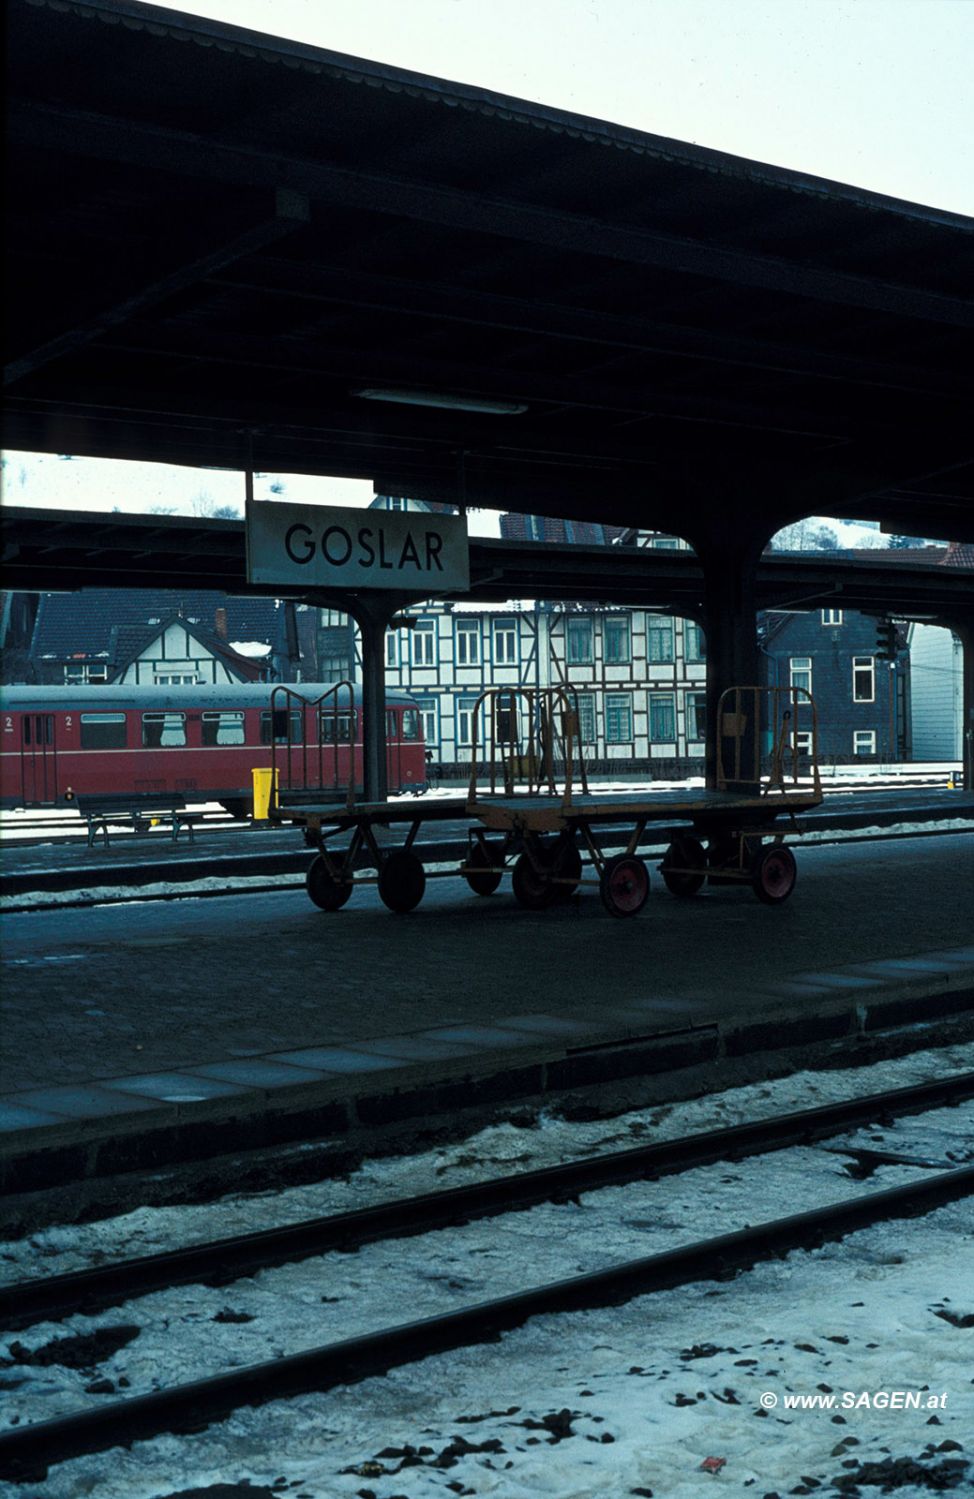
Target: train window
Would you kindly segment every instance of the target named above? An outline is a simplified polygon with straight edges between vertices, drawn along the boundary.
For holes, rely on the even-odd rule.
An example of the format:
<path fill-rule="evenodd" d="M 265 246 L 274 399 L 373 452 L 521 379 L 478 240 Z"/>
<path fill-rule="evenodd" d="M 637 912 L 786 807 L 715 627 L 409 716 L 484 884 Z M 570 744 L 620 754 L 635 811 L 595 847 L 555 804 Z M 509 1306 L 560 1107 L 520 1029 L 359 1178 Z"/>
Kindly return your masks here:
<path fill-rule="evenodd" d="M 402 739 L 406 741 L 417 741 L 420 737 L 420 721 L 419 710 L 412 708 L 405 708 L 402 713 Z"/>
<path fill-rule="evenodd" d="M 266 745 L 273 743 L 278 745 L 299 744 L 304 743 L 303 724 L 303 715 L 300 709 L 275 709 L 262 711 L 260 729 L 261 744 Z M 288 721 L 290 715 L 290 734 Z"/>
<path fill-rule="evenodd" d="M 81 747 L 85 749 L 110 749 L 125 748 L 127 744 L 127 728 L 125 713 L 81 713 L 80 718 L 80 737 Z"/>
<path fill-rule="evenodd" d="M 202 746 L 207 747 L 243 745 L 245 741 L 244 722 L 244 713 L 237 711 L 211 711 L 202 713 Z"/>
<path fill-rule="evenodd" d="M 172 712 L 157 712 L 142 714 L 142 739 L 143 747 L 151 748 L 164 747 L 182 747 L 186 745 L 185 714 Z"/>
<path fill-rule="evenodd" d="M 350 715 L 346 713 L 337 716 L 333 713 L 327 712 L 319 712 L 319 723 L 320 743 L 350 742 Z"/>

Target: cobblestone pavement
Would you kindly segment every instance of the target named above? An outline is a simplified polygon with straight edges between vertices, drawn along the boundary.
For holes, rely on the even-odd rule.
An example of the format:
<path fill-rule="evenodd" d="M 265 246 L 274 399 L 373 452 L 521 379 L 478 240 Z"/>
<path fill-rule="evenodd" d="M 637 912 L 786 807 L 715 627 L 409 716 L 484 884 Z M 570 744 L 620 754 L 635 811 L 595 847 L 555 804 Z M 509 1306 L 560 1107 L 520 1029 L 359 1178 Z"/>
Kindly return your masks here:
<path fill-rule="evenodd" d="M 765 908 L 748 890 L 717 888 L 683 903 L 667 895 L 657 875 L 647 908 L 635 920 L 612 920 L 591 888 L 566 906 L 535 914 L 518 908 L 506 883 L 490 900 L 477 899 L 458 879 L 430 881 L 424 903 L 410 916 L 394 916 L 381 905 L 372 886 L 355 892 L 344 911 L 326 916 L 309 903 L 303 891 L 9 916 L 5 921 L 2 1092 L 294 1048 L 353 1041 L 528 1011 L 597 1020 L 600 1007 L 651 1001 L 657 1023 L 677 1026 L 742 1011 L 761 1014 L 822 984 L 833 967 L 908 957 L 971 942 L 974 834 L 952 839 L 800 849 L 798 887 L 782 908 Z"/>

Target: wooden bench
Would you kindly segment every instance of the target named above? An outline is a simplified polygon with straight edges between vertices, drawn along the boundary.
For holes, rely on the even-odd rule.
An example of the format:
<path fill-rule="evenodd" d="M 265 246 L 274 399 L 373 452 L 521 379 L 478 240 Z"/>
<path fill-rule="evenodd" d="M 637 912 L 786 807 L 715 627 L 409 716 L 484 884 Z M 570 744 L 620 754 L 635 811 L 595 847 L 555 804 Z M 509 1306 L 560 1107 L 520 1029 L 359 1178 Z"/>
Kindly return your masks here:
<path fill-rule="evenodd" d="M 92 847 L 100 833 L 105 847 L 109 847 L 109 827 L 125 827 L 136 835 L 148 833 L 160 822 L 169 822 L 171 842 L 177 842 L 182 829 L 186 827 L 190 843 L 194 841 L 194 826 L 203 820 L 204 813 L 185 811 L 185 796 L 178 794 L 159 794 L 137 801 L 131 794 L 92 796 L 79 796 L 77 802 L 79 811 L 87 823 L 87 846 Z"/>

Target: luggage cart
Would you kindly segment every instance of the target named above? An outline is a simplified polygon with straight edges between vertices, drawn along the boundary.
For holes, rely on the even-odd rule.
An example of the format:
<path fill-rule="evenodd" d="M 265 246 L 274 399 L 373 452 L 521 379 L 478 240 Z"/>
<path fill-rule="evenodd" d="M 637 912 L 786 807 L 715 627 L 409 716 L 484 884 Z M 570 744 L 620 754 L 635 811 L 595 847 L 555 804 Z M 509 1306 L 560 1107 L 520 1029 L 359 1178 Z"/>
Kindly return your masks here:
<path fill-rule="evenodd" d="M 796 881 L 795 859 L 774 823 L 784 814 L 797 831 L 796 814 L 822 801 L 818 767 L 816 710 L 804 688 L 738 687 L 723 693 L 718 712 L 716 789 L 701 792 L 592 792 L 580 750 L 577 705 L 572 689 L 504 687 L 483 692 L 474 708 L 472 761 L 467 797 L 406 806 L 357 802 L 354 779 L 339 785 L 339 744 L 293 746 L 282 738 L 280 800 L 271 817 L 302 827 L 306 843 L 318 852 L 307 873 L 308 897 L 323 911 L 342 909 L 356 885 L 374 883 L 387 908 L 404 914 L 420 904 L 428 878 L 463 877 L 475 895 L 490 896 L 509 873 L 515 899 L 528 910 L 540 911 L 569 899 L 583 885 L 597 886 L 607 912 L 619 919 L 634 916 L 644 907 L 650 888 L 649 868 L 636 851 L 648 825 L 687 822 L 689 829 L 674 836 L 659 867 L 668 890 L 679 899 L 693 896 L 707 883 L 747 883 L 764 903 L 778 905 L 790 896 Z M 413 845 L 423 822 L 469 820 L 466 857 L 457 869 L 426 870 Z M 317 723 L 339 723 L 339 712 L 316 701 Z M 291 722 L 293 689 L 286 689 L 288 700 L 281 716 L 282 735 Z M 617 849 L 621 825 L 626 841 L 622 852 L 604 853 L 606 835 Z M 404 839 L 385 842 L 396 826 L 405 828 Z M 377 873 L 357 872 L 367 858 Z M 338 848 L 333 840 L 350 833 L 349 841 Z M 583 850 L 594 873 L 585 874 Z"/>
<path fill-rule="evenodd" d="M 773 824 L 784 814 L 797 830 L 796 814 L 822 802 L 817 750 L 817 714 L 810 693 L 799 687 L 734 687 L 719 699 L 716 740 L 717 788 L 693 793 L 673 792 L 601 793 L 590 789 L 580 751 L 577 703 L 570 687 L 490 689 L 479 698 L 473 717 L 474 753 L 466 809 L 482 826 L 473 832 L 465 876 L 476 893 L 489 894 L 510 869 L 513 893 L 522 905 L 538 911 L 569 898 L 581 884 L 597 884 L 605 908 L 614 917 L 631 917 L 644 907 L 650 888 L 649 868 L 636 851 L 647 827 L 654 822 L 689 821 L 691 829 L 673 838 L 659 867 L 668 890 L 679 899 L 693 896 L 707 883 L 747 883 L 765 904 L 780 905 L 793 891 L 797 874 L 794 856 Z M 598 838 L 612 824 L 629 828 L 624 851 L 607 857 Z M 595 876 L 583 877 L 581 849 L 587 852 Z"/>

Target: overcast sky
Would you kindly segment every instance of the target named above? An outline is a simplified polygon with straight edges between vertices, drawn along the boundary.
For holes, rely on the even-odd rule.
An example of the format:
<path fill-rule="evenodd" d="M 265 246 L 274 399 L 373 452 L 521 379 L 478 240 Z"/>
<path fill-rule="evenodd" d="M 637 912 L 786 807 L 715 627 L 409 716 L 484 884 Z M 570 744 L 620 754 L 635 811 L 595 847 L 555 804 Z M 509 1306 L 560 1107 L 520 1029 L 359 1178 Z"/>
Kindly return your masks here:
<path fill-rule="evenodd" d="M 163 0 L 163 6 L 509 94 L 946 209 L 974 215 L 974 0 L 407 0 Z M 3 470 L 7 503 L 77 508 L 145 510 L 156 506 L 189 513 L 208 503 L 242 505 L 242 476 L 147 465 L 10 454 Z M 285 477 L 283 498 L 365 504 L 372 493 L 368 484 Z"/>

